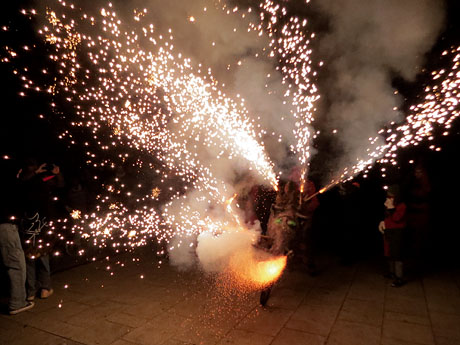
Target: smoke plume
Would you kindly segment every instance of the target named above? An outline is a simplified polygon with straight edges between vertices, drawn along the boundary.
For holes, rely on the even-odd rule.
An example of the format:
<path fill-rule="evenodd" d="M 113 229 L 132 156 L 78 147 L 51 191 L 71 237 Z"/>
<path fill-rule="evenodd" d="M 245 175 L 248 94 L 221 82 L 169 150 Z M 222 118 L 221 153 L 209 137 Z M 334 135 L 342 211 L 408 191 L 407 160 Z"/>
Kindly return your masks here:
<path fill-rule="evenodd" d="M 340 158 L 339 169 L 356 163 L 356 159 L 365 157 L 370 137 L 374 137 L 379 129 L 385 124 L 402 119 L 402 113 L 396 109 L 403 103 L 402 97 L 395 93 L 392 83 L 393 77 L 400 77 L 412 82 L 424 65 L 424 56 L 434 44 L 443 26 L 444 16 L 443 1 L 433 0 L 380 1 L 376 0 L 348 0 L 342 1 L 322 0 L 315 3 L 318 11 L 328 19 L 328 31 L 320 33 L 318 54 L 325 62 L 326 66 L 321 75 L 322 79 L 320 88 L 323 98 L 321 119 L 329 132 L 337 128 L 337 135 L 344 152 Z"/>

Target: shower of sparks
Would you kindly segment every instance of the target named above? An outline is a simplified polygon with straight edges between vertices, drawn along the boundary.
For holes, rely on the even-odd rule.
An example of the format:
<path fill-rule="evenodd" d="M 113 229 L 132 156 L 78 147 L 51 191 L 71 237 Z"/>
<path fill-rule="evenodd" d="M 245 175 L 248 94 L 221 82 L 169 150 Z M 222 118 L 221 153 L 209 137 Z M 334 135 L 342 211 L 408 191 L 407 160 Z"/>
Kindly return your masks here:
<path fill-rule="evenodd" d="M 104 190 L 97 198 L 98 205 L 88 214 L 76 210 L 71 213 L 72 220 L 60 220 L 52 228 L 61 240 L 65 240 L 63 233 L 70 228 L 72 232 L 100 247 L 110 246 L 118 250 L 144 245 L 150 241 L 167 242 L 173 237 L 207 232 L 218 235 L 225 231 L 242 231 L 243 227 L 232 202 L 235 196 L 227 184 L 216 177 L 215 165 L 225 162 L 244 162 L 248 170 L 277 189 L 277 177 L 262 144 L 264 132 L 250 117 L 243 97 L 228 97 L 208 67 L 181 55 L 176 48 L 172 29 L 162 36 L 153 24 L 145 23 L 147 9 L 135 10 L 131 21 L 122 21 L 110 2 L 95 15 L 85 14 L 68 2 L 56 0 L 56 6 L 47 8 L 44 16 L 48 22 L 38 32 L 48 48 L 51 67 L 41 70 L 43 80 L 30 73 L 29 67 L 13 69 L 23 84 L 22 97 L 31 91 L 46 92 L 54 98 L 50 106 L 58 113 L 60 108 L 73 108 L 75 115 L 70 123 L 74 130 L 67 128 L 58 136 L 72 144 L 78 144 L 77 131 L 81 128 L 92 134 L 92 141 L 84 142 L 88 165 L 97 168 L 119 169 L 115 161 L 130 162 L 140 168 L 149 168 L 151 173 L 159 175 L 163 184 L 173 176 L 180 181 L 180 185 L 149 188 L 144 195 L 127 190 L 122 177 L 102 181 Z M 231 8 L 219 1 L 228 15 L 255 18 L 247 28 L 270 40 L 259 56 L 273 60 L 282 78 L 284 104 L 291 110 L 283 116 L 294 118 L 292 132 L 295 142 L 290 148 L 296 155 L 302 168 L 301 180 L 308 174 L 312 136 L 310 130 L 314 120 L 315 104 L 319 97 L 314 81 L 317 72 L 313 68 L 310 45 L 316 34 L 307 31 L 307 20 L 290 14 L 288 8 L 271 0 L 264 0 L 255 8 Z M 417 145 L 426 138 L 433 140 L 435 130 L 442 128 L 447 136 L 452 123 L 459 114 L 460 47 L 443 53 L 443 58 L 452 58 L 452 68 L 433 72 L 433 84 L 426 87 L 424 101 L 412 107 L 411 113 L 403 124 L 392 124 L 369 139 L 368 156 L 357 161 L 319 191 L 321 193 L 371 167 L 376 162 L 396 164 L 397 149 L 410 145 Z M 251 279 L 263 285 L 277 278 L 285 266 L 281 259 L 261 261 L 257 272 L 250 272 Z M 93 151 L 112 152 L 124 146 L 155 158 L 160 166 L 120 153 L 114 158 L 97 156 Z M 1 61 L 11 62 L 18 57 L 20 49 L 5 46 Z M 200 23 L 200 16 L 185 17 L 188 23 Z M 37 16 L 36 10 L 23 10 L 24 15 Z M 22 52 L 30 52 L 31 46 L 22 46 Z M 433 145 L 430 149 L 441 150 Z"/>
<path fill-rule="evenodd" d="M 326 190 L 337 184 L 351 179 L 362 171 L 365 177 L 375 162 L 396 166 L 398 150 L 408 146 L 416 146 L 425 140 L 432 141 L 437 133 L 441 132 L 444 136 L 448 135 L 453 122 L 459 117 L 460 111 L 460 47 L 454 47 L 442 53 L 442 59 L 448 60 L 449 67 L 431 73 L 433 81 L 426 87 L 422 102 L 410 107 L 410 113 L 403 123 L 397 124 L 393 122 L 385 129 L 381 129 L 375 137 L 370 137 L 367 158 L 358 159 L 356 164 L 349 168 L 344 169 L 340 177 L 331 181 L 325 188 Z M 433 144 L 428 147 L 432 150 L 438 151 L 442 149 Z M 383 135 L 384 141 L 380 140 Z"/>
<path fill-rule="evenodd" d="M 385 154 L 385 158 L 381 160 L 384 163 L 396 164 L 396 152 L 399 148 L 411 145 L 417 145 L 425 139 L 432 141 L 436 130 L 442 130 L 444 135 L 448 135 L 453 121 L 460 115 L 460 47 L 454 47 L 449 50 L 443 52 L 442 56 L 451 59 L 451 64 L 450 69 L 443 69 L 432 72 L 432 79 L 433 83 L 425 88 L 425 94 L 423 102 L 410 107 L 411 113 L 406 119 L 406 122 L 395 127 L 397 128 L 387 130 L 388 153 Z M 441 149 L 431 144 L 430 149 L 439 151 Z"/>
<path fill-rule="evenodd" d="M 302 169 L 300 178 L 303 182 L 308 172 L 308 166 L 310 159 L 311 134 L 310 127 L 314 119 L 315 103 L 319 98 L 318 90 L 312 79 L 316 79 L 317 73 L 312 66 L 310 42 L 316 37 L 314 33 L 308 34 L 307 25 L 307 19 L 296 16 L 290 14 L 287 8 L 272 0 L 265 0 L 259 4 L 259 22 L 250 24 L 249 29 L 259 32 L 260 37 L 265 34 L 271 39 L 266 51 L 267 56 L 272 59 L 276 59 L 278 64 L 277 70 L 281 71 L 282 79 L 282 84 L 286 86 L 284 97 L 286 103 L 291 105 L 290 115 L 295 119 L 295 125 L 292 131 L 297 143 L 289 148 L 296 154 Z M 247 12 L 252 12 L 251 7 Z"/>
<path fill-rule="evenodd" d="M 75 127 L 88 127 L 103 151 L 122 144 L 152 155 L 162 163 L 162 182 L 168 178 L 168 174 L 179 176 L 186 187 L 200 192 L 193 204 L 201 204 L 200 210 L 192 208 L 186 194 L 178 190 L 166 204 L 160 217 L 154 209 L 144 205 L 159 196 L 159 189 L 154 189 L 151 194 L 138 199 L 144 207 L 133 211 L 120 201 L 113 202 L 110 195 L 121 193 L 124 186 L 118 179 L 106 187 L 108 195 L 99 197 L 97 212 L 84 216 L 72 229 L 87 234 L 88 228 L 96 243 L 103 246 L 120 236 L 129 238 L 127 245 L 143 245 L 147 239 L 155 237 L 160 241 L 181 233 L 196 234 L 205 231 L 221 232 L 231 227 L 233 222 L 240 226 L 238 217 L 226 201 L 230 196 L 225 183 L 213 177 L 212 167 L 203 165 L 201 158 L 215 154 L 214 160 L 245 160 L 249 169 L 276 188 L 277 180 L 273 167 L 257 138 L 261 139 L 249 117 L 243 99 L 233 100 L 225 95 L 208 68 L 204 74 L 200 63 L 196 71 L 192 66 L 192 61 L 174 52 L 174 39 L 171 28 L 168 36 L 157 35 L 152 24 L 143 26 L 142 17 L 148 10 L 135 11 L 134 22 L 124 24 L 110 4 L 94 16 L 82 13 L 69 3 L 58 1 L 58 9 L 46 8 L 46 18 L 49 23 L 38 32 L 54 51 L 48 57 L 58 68 L 59 77 L 47 88 L 48 93 L 65 98 L 74 108 L 78 118 L 70 124 Z M 226 209 L 231 215 L 228 220 L 204 211 L 210 207 Z M 115 165 L 108 161 L 100 162 L 95 154 L 88 151 L 88 164 L 96 166 Z M 69 130 L 65 130 L 59 137 L 75 142 Z M 106 127 L 112 128 L 108 143 L 103 133 Z M 33 80 L 23 76 L 27 86 L 35 85 Z M 179 208 L 177 212 L 168 212 L 172 208 Z M 134 228 L 145 229 L 133 233 Z M 125 192 L 129 198 L 132 192 Z M 123 162 L 129 158 L 121 157 Z"/>

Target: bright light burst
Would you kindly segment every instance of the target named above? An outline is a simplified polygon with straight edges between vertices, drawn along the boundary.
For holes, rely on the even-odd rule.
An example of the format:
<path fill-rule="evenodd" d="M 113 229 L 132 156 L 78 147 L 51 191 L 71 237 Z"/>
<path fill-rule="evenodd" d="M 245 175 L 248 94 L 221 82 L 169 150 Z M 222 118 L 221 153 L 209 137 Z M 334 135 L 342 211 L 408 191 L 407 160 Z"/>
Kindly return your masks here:
<path fill-rule="evenodd" d="M 40 78 L 28 77 L 28 68 L 14 70 L 23 83 L 22 97 L 30 90 L 48 93 L 53 96 L 52 109 L 59 109 L 59 100 L 63 99 L 75 110 L 76 118 L 70 122 L 74 129 L 85 128 L 92 136 L 92 142 L 84 142 L 88 164 L 96 168 L 105 167 L 118 168 L 113 159 L 96 156 L 92 145 L 97 144 L 99 151 L 112 152 L 120 147 L 128 146 L 136 152 L 147 154 L 155 158 L 160 168 L 137 157 L 135 164 L 140 167 L 147 166 L 152 173 L 160 174 L 162 184 L 171 177 L 179 178 L 181 186 L 150 188 L 146 195 L 139 195 L 127 190 L 122 178 L 117 177 L 112 181 L 105 181 L 95 211 L 89 214 L 73 211 L 71 225 L 64 220 L 63 225 L 99 246 L 111 246 L 118 250 L 143 245 L 152 240 L 168 242 L 173 236 L 198 234 L 204 231 L 217 235 L 225 231 L 244 231 L 232 202 L 235 196 L 227 183 L 216 176 L 216 167 L 221 162 L 244 161 L 247 169 L 275 188 L 278 178 L 263 146 L 263 132 L 251 118 L 242 96 L 228 97 L 208 67 L 181 55 L 175 47 L 173 28 L 161 36 L 153 24 L 144 22 L 147 9 L 133 11 L 131 21 L 122 21 L 110 3 L 92 15 L 84 13 L 72 4 L 57 0 L 55 6 L 46 10 L 47 23 L 38 32 L 50 49 L 49 62 L 53 67 L 42 71 L 43 77 L 52 74 L 52 84 L 41 83 Z M 287 7 L 271 0 L 264 0 L 255 8 L 230 8 L 219 0 L 219 6 L 229 15 L 245 17 L 249 13 L 256 12 L 255 21 L 249 23 L 248 29 L 270 39 L 261 56 L 274 60 L 286 91 L 283 103 L 288 104 L 294 125 L 292 131 L 296 143 L 289 148 L 296 154 L 302 168 L 302 180 L 308 172 L 312 136 L 310 130 L 314 120 L 315 104 L 319 97 L 314 81 L 317 72 L 313 68 L 310 45 L 316 34 L 307 31 L 307 20 L 290 14 Z M 426 138 L 432 141 L 435 130 L 442 128 L 446 136 L 452 123 L 459 115 L 460 47 L 443 53 L 443 58 L 452 58 L 451 68 L 433 72 L 433 84 L 426 87 L 424 101 L 414 106 L 403 124 L 392 124 L 369 139 L 368 157 L 357 159 L 355 165 L 344 170 L 340 176 L 321 189 L 321 193 L 371 167 L 375 161 L 396 164 L 397 149 L 410 145 L 417 145 Z M 263 285 L 275 280 L 284 269 L 285 258 L 259 262 L 256 270 L 248 273 L 253 282 Z M 17 58 L 17 50 L 5 46 L 2 62 L 10 62 Z M 67 128 L 58 136 L 76 145 L 76 135 Z M 118 154 L 117 159 L 123 162 L 132 159 L 128 154 Z M 189 16 L 183 19 L 194 24 L 198 18 Z M 164 198 L 161 212 L 158 206 L 160 194 Z M 22 11 L 26 15 L 37 15 L 36 10 Z M 381 142 L 379 135 L 385 136 L 385 143 Z M 25 53 L 32 48 L 23 46 Z M 433 145 L 432 149 L 441 150 Z"/>

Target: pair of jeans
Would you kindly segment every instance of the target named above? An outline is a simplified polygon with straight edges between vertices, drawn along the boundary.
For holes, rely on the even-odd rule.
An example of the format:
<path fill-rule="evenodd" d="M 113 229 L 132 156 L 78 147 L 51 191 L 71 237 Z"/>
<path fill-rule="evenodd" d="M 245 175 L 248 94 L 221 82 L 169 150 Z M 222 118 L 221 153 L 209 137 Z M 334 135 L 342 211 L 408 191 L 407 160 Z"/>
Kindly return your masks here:
<path fill-rule="evenodd" d="M 27 290 L 27 296 L 35 296 L 38 290 L 39 289 L 43 289 L 50 290 L 51 288 L 50 268 L 49 259 L 49 255 L 43 255 L 37 258 L 33 259 L 26 258 L 27 272 L 27 284 L 26 282 Z"/>
<path fill-rule="evenodd" d="M 23 307 L 27 304 L 26 299 L 26 291 L 25 287 L 26 279 L 26 267 L 25 258 L 20 239 L 17 225 L 10 223 L 0 223 L 0 252 L 3 263 L 7 270 L 10 283 L 10 289 L 9 310 L 15 310 Z"/>

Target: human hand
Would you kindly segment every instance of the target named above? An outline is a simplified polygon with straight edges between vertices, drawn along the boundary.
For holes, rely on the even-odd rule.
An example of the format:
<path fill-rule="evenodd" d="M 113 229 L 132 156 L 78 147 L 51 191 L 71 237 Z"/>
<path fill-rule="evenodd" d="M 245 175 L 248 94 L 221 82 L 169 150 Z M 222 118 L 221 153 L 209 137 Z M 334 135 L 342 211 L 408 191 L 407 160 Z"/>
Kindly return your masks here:
<path fill-rule="evenodd" d="M 35 169 L 35 174 L 39 174 L 46 171 L 46 169 L 47 163 L 43 163 L 43 165 L 42 163 L 36 171 Z"/>
<path fill-rule="evenodd" d="M 385 229 L 385 222 L 383 221 L 381 221 L 378 226 L 378 230 L 383 234 Z"/>

